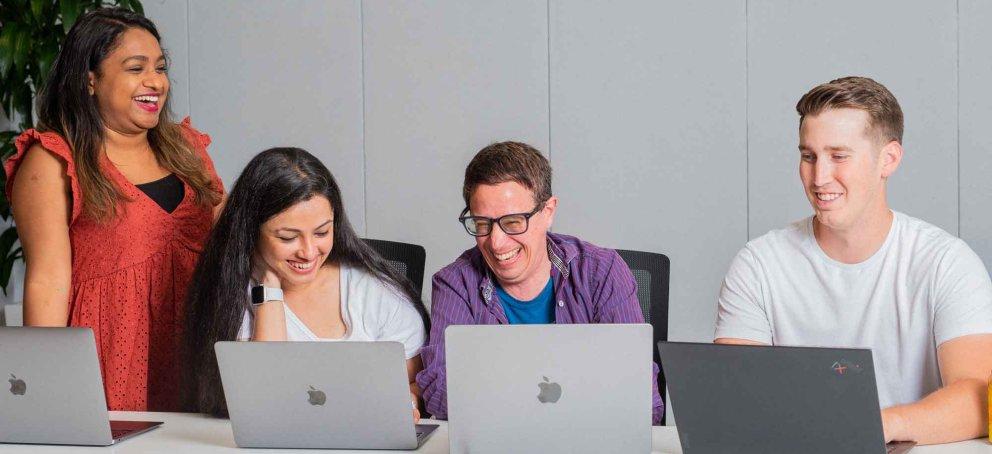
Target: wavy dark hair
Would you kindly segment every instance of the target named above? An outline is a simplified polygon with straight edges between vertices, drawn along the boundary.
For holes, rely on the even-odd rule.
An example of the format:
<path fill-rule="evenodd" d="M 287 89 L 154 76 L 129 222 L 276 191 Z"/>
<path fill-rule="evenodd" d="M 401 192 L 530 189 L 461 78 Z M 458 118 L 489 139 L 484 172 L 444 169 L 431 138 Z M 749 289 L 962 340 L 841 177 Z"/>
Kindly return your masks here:
<path fill-rule="evenodd" d="M 82 211 L 95 220 L 104 221 L 116 216 L 119 202 L 126 200 L 126 196 L 101 170 L 100 159 L 105 139 L 105 126 L 94 97 L 89 94 L 89 72 L 100 76 L 100 64 L 117 48 L 124 33 L 131 29 L 144 29 L 161 42 L 160 36 L 154 24 L 143 15 L 121 8 L 100 8 L 84 14 L 74 23 L 53 63 L 51 70 L 38 96 L 38 130 L 54 132 L 65 138 L 71 148 L 82 199 Z M 204 164 L 184 135 L 181 127 L 172 120 L 170 110 L 171 96 L 167 96 L 157 125 L 148 131 L 148 140 L 160 165 L 180 177 L 192 187 L 197 203 L 208 207 L 220 202 L 220 188 L 215 188 Z"/>
<path fill-rule="evenodd" d="M 227 410 L 214 349 L 215 342 L 235 340 L 250 304 L 247 289 L 251 275 L 252 257 L 259 239 L 261 226 L 269 219 L 296 204 L 318 196 L 327 197 L 333 210 L 333 247 L 324 264 L 331 262 L 348 265 L 365 271 L 403 293 L 420 313 L 426 332 L 429 332 L 429 317 L 420 296 L 410 281 L 396 271 L 355 233 L 346 215 L 339 188 L 329 170 L 313 155 L 299 148 L 273 148 L 261 152 L 250 161 L 237 180 L 228 197 L 227 203 L 204 247 L 193 275 L 187 298 L 185 348 L 187 375 L 184 379 L 184 407 L 188 410 L 226 417 Z"/>

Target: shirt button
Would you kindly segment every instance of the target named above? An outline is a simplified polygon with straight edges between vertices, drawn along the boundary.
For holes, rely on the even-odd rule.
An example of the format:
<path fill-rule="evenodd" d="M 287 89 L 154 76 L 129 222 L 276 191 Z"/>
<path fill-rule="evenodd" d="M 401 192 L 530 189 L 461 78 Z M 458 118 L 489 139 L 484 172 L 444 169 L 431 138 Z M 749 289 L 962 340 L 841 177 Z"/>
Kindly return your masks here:
<path fill-rule="evenodd" d="M 561 307 L 565 306 L 564 305 L 564 301 L 563 300 L 559 300 L 558 302 L 558 306 Z"/>

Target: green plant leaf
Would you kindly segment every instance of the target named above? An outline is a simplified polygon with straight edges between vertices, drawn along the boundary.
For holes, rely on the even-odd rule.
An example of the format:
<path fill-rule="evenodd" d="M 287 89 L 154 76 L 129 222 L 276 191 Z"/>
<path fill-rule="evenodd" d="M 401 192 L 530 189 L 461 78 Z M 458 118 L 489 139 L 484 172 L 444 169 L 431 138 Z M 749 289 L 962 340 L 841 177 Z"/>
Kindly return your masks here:
<path fill-rule="evenodd" d="M 12 35 L 12 63 L 15 68 L 22 68 L 29 64 L 31 49 L 31 41 L 30 30 L 25 27 L 21 24 L 9 24 Z"/>
<path fill-rule="evenodd" d="M 14 24 L 5 24 L 0 27 L 0 75 L 7 75 L 13 64 L 14 48 L 14 34 L 16 29 Z"/>
<path fill-rule="evenodd" d="M 33 78 L 34 86 L 37 90 L 38 87 L 43 87 L 59 49 L 57 45 L 47 45 L 50 43 L 47 43 L 38 48 L 38 52 L 37 77 Z"/>
<path fill-rule="evenodd" d="M 19 247 L 13 250 L 11 250 L 17 241 L 17 232 L 15 226 L 10 226 L 0 234 L 0 263 L 0 288 L 1 286 L 5 295 L 6 295 L 14 263 L 22 256 L 22 249 Z"/>
<path fill-rule="evenodd" d="M 16 230 L 13 226 L 9 226 L 0 235 L 0 257 L 8 257 L 10 256 L 15 244 L 18 240 L 18 234 Z"/>
<path fill-rule="evenodd" d="M 144 16 L 144 12 L 142 3 L 138 0 L 129 0 L 129 7 L 134 11 Z"/>
<path fill-rule="evenodd" d="M 65 33 L 68 33 L 81 11 L 81 5 L 79 0 L 58 0 L 61 16 L 63 29 Z"/>
<path fill-rule="evenodd" d="M 4 295 L 8 295 L 8 289 L 13 266 L 20 257 L 20 248 L 19 248 L 10 254 L 5 256 L 0 262 L 0 288 L 2 288 Z M 5 234 L 9 231 L 16 231 L 12 226 L 3 232 Z"/>
<path fill-rule="evenodd" d="M 30 86 L 25 79 L 23 83 L 12 86 L 12 103 L 14 108 L 21 117 L 20 129 L 29 129 L 32 125 L 32 113 L 33 93 Z"/>
<path fill-rule="evenodd" d="M 31 0 L 31 11 L 38 24 L 44 23 L 44 11 L 47 1 L 45 0 Z"/>

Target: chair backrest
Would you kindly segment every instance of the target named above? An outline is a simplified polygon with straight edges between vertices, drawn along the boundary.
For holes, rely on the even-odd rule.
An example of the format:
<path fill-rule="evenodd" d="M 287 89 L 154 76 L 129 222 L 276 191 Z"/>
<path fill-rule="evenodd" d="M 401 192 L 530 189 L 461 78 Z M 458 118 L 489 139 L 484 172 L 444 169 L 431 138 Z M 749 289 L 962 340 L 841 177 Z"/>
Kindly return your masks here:
<path fill-rule="evenodd" d="M 364 241 L 384 258 L 393 266 L 395 270 L 406 276 L 412 283 L 417 293 L 422 295 L 422 290 L 426 255 L 425 250 L 422 246 L 414 244 L 366 238 Z"/>
<path fill-rule="evenodd" d="M 637 285 L 637 296 L 646 322 L 652 324 L 653 334 L 653 354 L 655 362 L 660 365 L 660 359 L 657 347 L 658 341 L 667 341 L 669 297 L 670 261 L 666 255 L 657 253 L 627 250 L 616 250 L 631 270 Z M 665 380 L 663 372 L 658 373 L 658 385 L 663 400 L 665 396 Z"/>

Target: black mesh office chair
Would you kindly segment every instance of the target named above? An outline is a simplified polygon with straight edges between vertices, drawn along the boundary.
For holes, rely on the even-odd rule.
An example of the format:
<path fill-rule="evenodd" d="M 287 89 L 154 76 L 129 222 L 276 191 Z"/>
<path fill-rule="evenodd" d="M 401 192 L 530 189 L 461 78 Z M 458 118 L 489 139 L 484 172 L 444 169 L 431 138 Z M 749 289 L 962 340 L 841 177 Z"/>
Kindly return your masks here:
<path fill-rule="evenodd" d="M 391 241 L 365 238 L 363 241 L 382 256 L 399 272 L 407 277 L 412 283 L 417 293 L 422 295 L 422 290 L 424 274 L 426 253 L 424 248 L 420 245 Z"/>
<path fill-rule="evenodd" d="M 653 356 L 656 363 L 661 364 L 657 347 L 658 341 L 667 341 L 668 323 L 670 260 L 666 255 L 656 253 L 626 250 L 616 250 L 631 270 L 637 285 L 637 296 L 646 322 L 651 324 L 653 329 Z M 661 397 L 665 399 L 665 379 L 662 371 L 658 376 L 658 385 Z M 663 425 L 667 416 L 667 412 L 662 421 Z"/>

